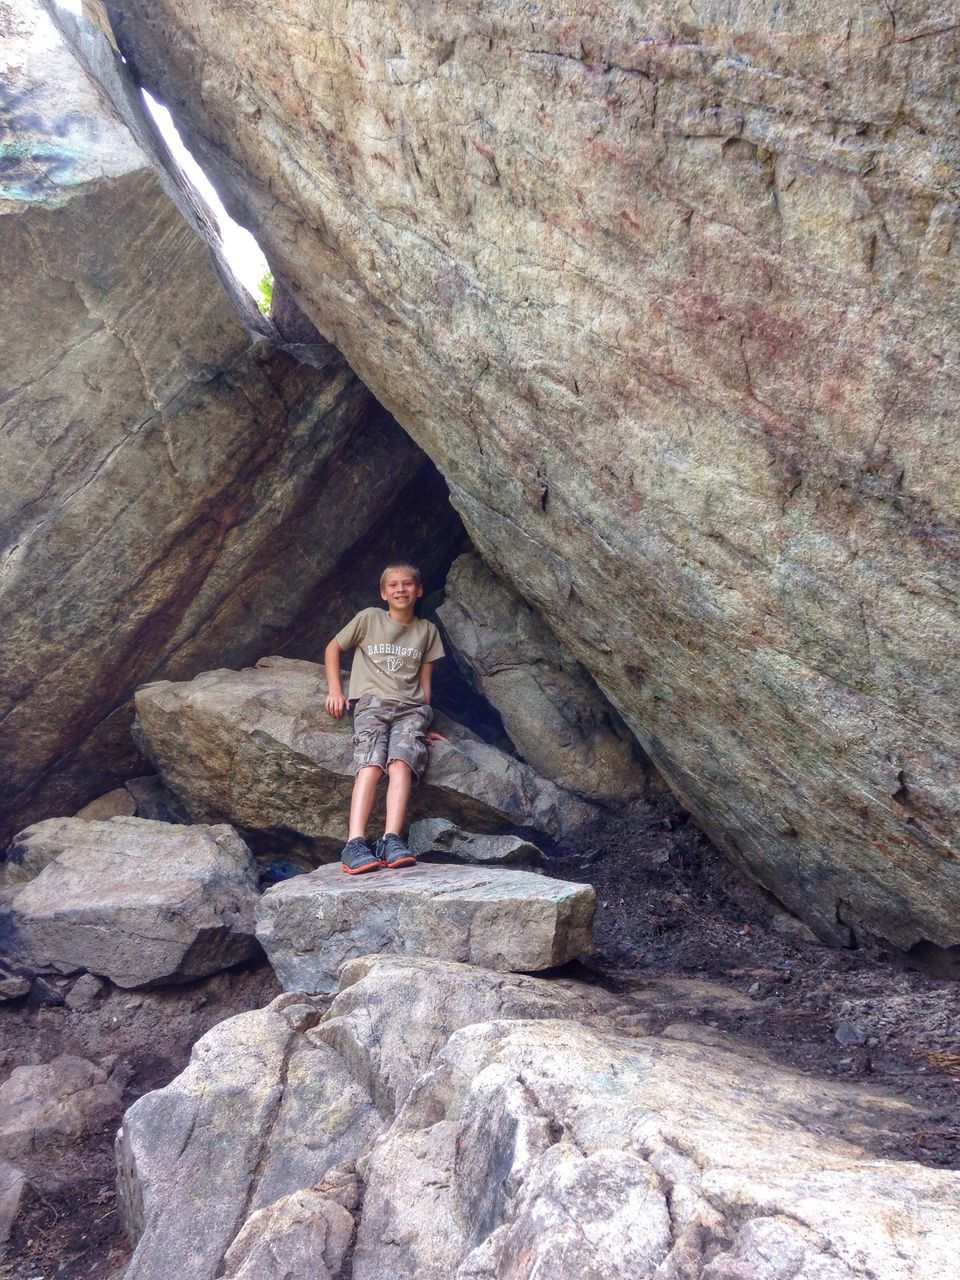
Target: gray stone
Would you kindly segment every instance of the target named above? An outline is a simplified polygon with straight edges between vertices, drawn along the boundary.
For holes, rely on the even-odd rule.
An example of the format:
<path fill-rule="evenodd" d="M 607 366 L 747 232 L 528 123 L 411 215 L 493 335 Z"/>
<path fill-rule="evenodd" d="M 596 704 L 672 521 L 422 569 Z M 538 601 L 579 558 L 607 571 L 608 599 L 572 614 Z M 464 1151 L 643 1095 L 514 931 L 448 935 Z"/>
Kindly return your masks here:
<path fill-rule="evenodd" d="M 336 988 L 338 971 L 345 961 L 370 953 L 432 956 L 504 971 L 532 972 L 557 966 L 591 951 L 596 895 L 592 887 L 524 872 L 491 868 L 421 864 L 411 867 L 347 877 L 336 863 L 276 884 L 265 892 L 257 909 L 257 936 L 285 990 L 330 991 Z"/>
<path fill-rule="evenodd" d="M 31 981 L 26 975 L 13 971 L 4 963 L 0 960 L 0 1002 L 4 1002 L 18 998 L 26 994 L 30 989 Z"/>
<path fill-rule="evenodd" d="M 126 1115 L 119 1139 L 122 1202 L 137 1245 L 126 1280 L 271 1279 L 336 1275 L 352 1217 L 359 1218 L 351 1268 L 354 1280 L 520 1280 L 629 1280 L 653 1275 L 721 1280 L 867 1280 L 875 1275 L 917 1280 L 951 1274 L 953 1242 L 960 1227 L 960 1183 L 955 1172 L 873 1157 L 871 1148 L 896 1126 L 921 1122 L 910 1103 L 873 1090 L 794 1073 L 730 1038 L 730 1048 L 620 1029 L 633 1007 L 593 987 L 504 974 L 420 957 L 383 956 L 350 962 L 332 1002 L 290 993 L 263 1010 L 220 1023 L 197 1044 L 189 1068 L 165 1089 L 141 1098 Z M 365 1191 L 360 1206 L 353 1165 Z M 312 1247 L 316 1271 L 304 1270 Z"/>
<path fill-rule="evenodd" d="M 540 774 L 580 794 L 605 801 L 629 801 L 644 795 L 648 770 L 639 762 L 635 739 L 581 664 L 561 644 L 527 603 L 493 575 L 476 552 L 460 556 L 452 566 L 446 582 L 444 602 L 437 611 L 458 660 L 465 666 L 486 698 L 500 713 L 504 728 L 522 757 Z"/>
<path fill-rule="evenodd" d="M 93 1007 L 104 988 L 103 981 L 91 973 L 84 973 L 73 984 L 65 997 L 65 1005 L 75 1012 L 83 1012 Z"/>
<path fill-rule="evenodd" d="M 924 0 L 905 6 L 830 2 L 591 5 L 565 0 L 531 11 L 528 2 L 359 5 L 332 0 L 308 41 L 285 7 L 221 9 L 187 0 L 106 0 L 120 42 L 149 88 L 172 106 L 184 134 L 309 316 L 443 471 L 475 547 L 584 665 L 694 817 L 734 860 L 830 942 L 877 934 L 905 949 L 924 939 L 944 948 L 960 943 L 958 666 L 955 662 L 960 574 L 955 522 L 958 505 L 958 124 L 954 103 L 960 39 L 951 6 Z"/>
<path fill-rule="evenodd" d="M 218 971 L 254 955 L 253 918 L 257 898 L 255 865 L 248 848 L 230 827 L 176 826 L 133 818 L 115 818 L 103 823 L 73 819 L 52 819 L 33 828 L 33 841 L 53 855 L 39 874 L 21 888 L 11 903 L 0 913 L 0 935 L 12 960 L 27 972 L 68 974 L 83 970 L 106 977 L 121 987 L 133 987 L 188 980 Z"/>
<path fill-rule="evenodd" d="M 463 534 L 433 467 L 379 407 L 329 343 L 311 368 L 245 332 L 200 240 L 171 196 L 189 199 L 179 174 L 163 183 L 151 165 L 149 130 L 136 89 L 124 106 L 140 115 L 137 140 L 71 54 L 39 0 L 22 0 L 0 12 L 7 119 L 17 149 L 6 156 L 0 199 L 0 258 L 11 265 L 0 278 L 0 314 L 8 318 L 0 344 L 0 509 L 4 510 L 0 607 L 5 665 L 0 690 L 0 841 L 39 818 L 70 812 L 143 769 L 130 737 L 132 691 L 147 678 L 183 678 L 217 662 L 241 664 L 296 636 L 308 656 L 318 652 L 335 629 L 367 599 L 396 540 L 424 557 L 427 573 L 441 576 Z"/>
<path fill-rule="evenodd" d="M 864 1045 L 866 1039 L 866 1034 L 862 1029 L 847 1021 L 841 1021 L 837 1026 L 834 1032 L 834 1037 L 838 1043 L 845 1047 Z"/>
<path fill-rule="evenodd" d="M 121 1206 L 128 1231 L 137 1244 L 124 1280 L 212 1280 L 249 1215 L 274 1206 L 260 1221 L 300 1253 L 310 1225 L 303 1222 L 304 1201 L 295 1200 L 278 1210 L 276 1202 L 317 1184 L 326 1172 L 369 1147 L 384 1125 L 367 1092 L 354 1081 L 342 1059 L 315 1032 L 324 1003 L 299 995 L 280 997 L 264 1010 L 243 1014 L 219 1024 L 196 1043 L 187 1069 L 164 1089 L 144 1096 L 126 1113 L 117 1141 Z M 316 1206 L 333 1233 L 342 1232 L 345 1221 L 322 1193 Z M 232 1262 L 240 1269 L 251 1253 L 246 1243 L 238 1240 Z M 326 1238 L 327 1224 L 317 1229 Z"/>
<path fill-rule="evenodd" d="M 464 830 L 448 820 L 441 818 L 426 818 L 411 824 L 408 836 L 408 845 L 412 853 L 419 858 L 438 856 L 439 860 L 483 864 L 536 863 L 542 860 L 544 853 L 534 844 L 517 836 L 481 834 Z"/>
<path fill-rule="evenodd" d="M 6 1243 L 19 1210 L 26 1185 L 26 1179 L 21 1171 L 4 1158 L 0 1157 L 0 1250 Z"/>
<path fill-rule="evenodd" d="M 353 1215 L 339 1203 L 310 1188 L 303 1188 L 250 1215 L 225 1255 L 224 1268 L 219 1274 L 226 1280 L 336 1280 L 343 1275 L 342 1265 L 353 1236 L 355 1224 Z"/>
<path fill-rule="evenodd" d="M 0 1154 L 21 1164 L 28 1177 L 39 1154 L 61 1147 L 115 1119 L 121 1110 L 121 1088 L 118 1082 L 95 1064 L 73 1055 L 62 1054 L 46 1064 L 20 1066 L 0 1086 Z"/>
<path fill-rule="evenodd" d="M 352 725 L 348 717 L 336 721 L 325 712 L 326 681 L 322 665 L 273 657 L 261 659 L 253 669 L 209 671 L 188 682 L 149 684 L 136 692 L 138 730 L 144 749 L 196 822 L 228 821 L 244 828 L 281 837 L 296 833 L 313 846 L 318 857 L 337 857 L 345 839 L 354 774 Z M 528 766 L 476 738 L 468 730 L 437 713 L 432 727 L 449 740 L 432 744 L 425 778 L 412 792 L 409 817 L 441 815 L 482 832 L 529 828 L 555 838 L 595 819 L 597 810 L 538 776 Z M 372 823 L 382 822 L 384 790 L 381 786 Z"/>

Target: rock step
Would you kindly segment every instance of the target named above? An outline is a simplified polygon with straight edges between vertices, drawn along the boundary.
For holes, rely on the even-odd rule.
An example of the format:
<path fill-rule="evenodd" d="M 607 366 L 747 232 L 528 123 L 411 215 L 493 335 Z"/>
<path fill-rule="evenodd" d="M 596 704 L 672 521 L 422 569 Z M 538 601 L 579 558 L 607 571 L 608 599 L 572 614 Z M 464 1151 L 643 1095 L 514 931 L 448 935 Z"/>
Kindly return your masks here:
<path fill-rule="evenodd" d="M 257 935 L 285 991 L 332 992 L 342 963 L 368 953 L 414 955 L 458 961 L 500 971 L 537 972 L 566 962 L 592 951 L 591 928 L 597 902 L 594 888 L 522 871 L 433 864 L 347 876 L 336 863 L 283 882 L 266 891 L 257 907 Z"/>

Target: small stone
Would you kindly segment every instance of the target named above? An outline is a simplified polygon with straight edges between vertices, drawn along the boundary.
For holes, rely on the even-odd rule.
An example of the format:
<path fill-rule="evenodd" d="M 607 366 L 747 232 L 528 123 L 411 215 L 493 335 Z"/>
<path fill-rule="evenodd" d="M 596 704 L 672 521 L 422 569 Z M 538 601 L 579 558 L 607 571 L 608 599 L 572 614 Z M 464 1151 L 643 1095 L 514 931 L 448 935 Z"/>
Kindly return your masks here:
<path fill-rule="evenodd" d="M 92 1062 L 70 1055 L 60 1055 L 49 1063 L 17 1067 L 0 1087 L 0 1154 L 20 1161 L 28 1178 L 34 1179 L 36 1173 L 30 1162 L 42 1148 L 59 1147 L 117 1117 L 121 1108 L 121 1087 Z"/>
<path fill-rule="evenodd" d="M 31 982 L 29 978 L 22 974 L 12 971 L 0 962 L 0 1003 L 18 998 L 24 995 L 30 990 Z"/>
<path fill-rule="evenodd" d="M 833 1034 L 838 1043 L 845 1047 L 865 1044 L 867 1034 L 850 1022 L 843 1021 L 839 1023 Z"/>
<path fill-rule="evenodd" d="M 65 997 L 65 1004 L 72 1010 L 76 1012 L 88 1009 L 93 1005 L 103 988 L 104 982 L 93 974 L 87 973 L 78 978 Z"/>
<path fill-rule="evenodd" d="M 761 987 L 759 981 L 755 981 L 748 987 L 747 994 L 750 996 L 756 996 L 760 991 Z"/>

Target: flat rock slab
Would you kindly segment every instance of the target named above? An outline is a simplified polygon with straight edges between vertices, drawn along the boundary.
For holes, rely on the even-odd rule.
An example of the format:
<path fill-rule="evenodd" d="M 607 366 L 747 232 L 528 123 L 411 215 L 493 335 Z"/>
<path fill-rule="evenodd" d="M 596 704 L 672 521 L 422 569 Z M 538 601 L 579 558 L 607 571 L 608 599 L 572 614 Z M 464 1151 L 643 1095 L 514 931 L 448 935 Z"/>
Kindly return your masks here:
<path fill-rule="evenodd" d="M 536 973 L 586 954 L 593 949 L 591 929 L 597 898 L 592 887 L 519 871 L 475 867 L 419 864 L 413 867 L 348 877 L 337 864 L 280 883 L 264 893 L 257 910 L 257 935 L 284 989 L 316 993 L 334 990 L 341 965 L 347 960 L 373 953 L 414 954 L 472 964 L 499 971 Z"/>
<path fill-rule="evenodd" d="M 257 896 L 256 868 L 250 850 L 229 826 L 176 826 L 123 816 L 102 822 L 71 818 L 39 822 L 18 838 L 43 870 L 16 891 L 0 910 L 0 946 L 15 967 L 36 974 L 87 971 L 107 978 L 123 988 L 189 980 L 213 973 L 254 955 L 253 917 Z"/>
<path fill-rule="evenodd" d="M 261 659 L 254 669 L 208 671 L 185 683 L 159 682 L 142 687 L 135 696 L 141 743 L 168 787 L 181 799 L 195 822 L 230 822 L 249 830 L 283 837 L 300 836 L 322 856 L 335 856 L 344 842 L 354 776 L 352 724 L 348 716 L 336 721 L 325 712 L 326 682 L 322 666 L 305 661 L 273 657 Z M 537 774 L 527 765 L 477 738 L 464 727 L 437 714 L 433 727 L 448 740 L 432 744 L 426 776 L 410 797 L 409 818 L 441 816 L 478 831 L 534 830 L 555 838 L 595 818 L 596 810 Z"/>

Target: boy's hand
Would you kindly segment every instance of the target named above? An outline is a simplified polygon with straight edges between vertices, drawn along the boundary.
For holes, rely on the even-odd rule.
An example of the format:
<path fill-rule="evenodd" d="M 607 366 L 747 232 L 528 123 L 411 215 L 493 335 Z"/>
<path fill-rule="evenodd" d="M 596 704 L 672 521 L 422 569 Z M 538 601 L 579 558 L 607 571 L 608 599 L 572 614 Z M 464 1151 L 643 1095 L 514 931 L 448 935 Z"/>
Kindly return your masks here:
<path fill-rule="evenodd" d="M 431 744 L 438 741 L 450 744 L 450 740 L 436 731 L 428 731 L 425 736 L 427 743 Z"/>
<path fill-rule="evenodd" d="M 342 695 L 327 694 L 325 701 L 326 711 L 333 717 L 338 719 L 342 717 L 348 708 L 348 700 Z"/>

